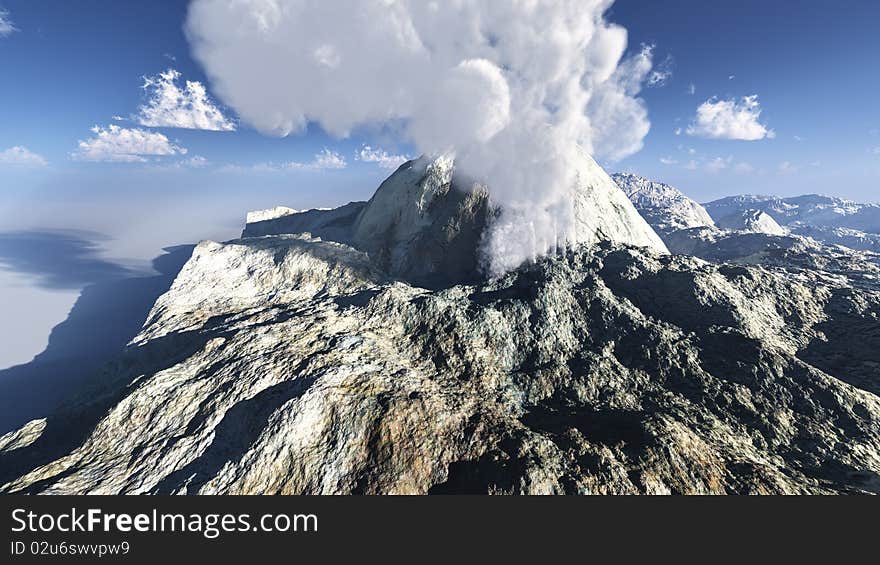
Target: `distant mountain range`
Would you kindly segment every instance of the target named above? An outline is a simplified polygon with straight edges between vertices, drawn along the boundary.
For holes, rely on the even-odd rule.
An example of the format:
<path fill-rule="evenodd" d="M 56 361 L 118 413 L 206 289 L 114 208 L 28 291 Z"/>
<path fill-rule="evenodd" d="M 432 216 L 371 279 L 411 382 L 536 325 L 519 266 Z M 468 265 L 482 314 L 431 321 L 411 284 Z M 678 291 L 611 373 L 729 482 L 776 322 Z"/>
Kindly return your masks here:
<path fill-rule="evenodd" d="M 671 186 L 634 175 L 618 173 L 612 176 L 642 215 L 666 241 L 675 230 L 699 227 L 775 235 L 803 236 L 828 245 L 840 245 L 855 250 L 880 252 L 880 204 L 855 202 L 850 200 L 816 194 L 790 197 L 751 195 L 730 196 L 701 205 Z M 682 239 L 680 233 L 675 239 Z"/>

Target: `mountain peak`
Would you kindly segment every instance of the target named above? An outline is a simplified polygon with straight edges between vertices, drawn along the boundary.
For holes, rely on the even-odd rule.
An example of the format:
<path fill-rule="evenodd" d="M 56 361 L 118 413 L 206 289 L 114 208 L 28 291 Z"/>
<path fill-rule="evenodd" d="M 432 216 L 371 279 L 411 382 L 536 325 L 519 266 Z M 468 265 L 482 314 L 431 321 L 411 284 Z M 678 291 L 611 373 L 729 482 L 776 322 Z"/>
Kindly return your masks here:
<path fill-rule="evenodd" d="M 676 230 L 700 227 L 711 227 L 715 225 L 709 213 L 698 203 L 685 195 L 677 189 L 667 184 L 650 180 L 640 176 L 628 173 L 615 173 L 612 178 L 631 201 L 639 212 L 655 230 L 664 235 Z"/>

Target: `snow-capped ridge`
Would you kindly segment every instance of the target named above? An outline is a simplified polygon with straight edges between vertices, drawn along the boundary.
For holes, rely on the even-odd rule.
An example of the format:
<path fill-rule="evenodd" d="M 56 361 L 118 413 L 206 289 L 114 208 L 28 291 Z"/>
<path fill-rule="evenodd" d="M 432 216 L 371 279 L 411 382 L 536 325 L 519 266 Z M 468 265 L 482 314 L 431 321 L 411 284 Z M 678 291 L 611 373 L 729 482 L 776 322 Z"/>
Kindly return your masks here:
<path fill-rule="evenodd" d="M 638 211 L 661 236 L 674 230 L 701 227 L 713 227 L 715 223 L 707 211 L 698 203 L 670 185 L 628 173 L 616 173 L 611 177 L 633 203 Z"/>
<path fill-rule="evenodd" d="M 770 215 L 763 211 L 756 209 L 747 209 L 740 212 L 735 212 L 717 220 L 716 225 L 721 228 L 730 230 L 747 232 L 752 233 L 763 233 L 773 235 L 786 235 L 786 230 L 781 227 Z"/>

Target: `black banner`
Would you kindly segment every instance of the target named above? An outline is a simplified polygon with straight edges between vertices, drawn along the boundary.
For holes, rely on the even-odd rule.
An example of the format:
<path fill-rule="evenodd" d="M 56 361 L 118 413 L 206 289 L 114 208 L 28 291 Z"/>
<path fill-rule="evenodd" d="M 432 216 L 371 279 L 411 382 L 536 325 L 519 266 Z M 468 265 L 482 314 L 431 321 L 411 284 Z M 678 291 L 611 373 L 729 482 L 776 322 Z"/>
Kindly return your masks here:
<path fill-rule="evenodd" d="M 172 559 L 175 564 L 197 555 L 202 563 L 209 559 L 259 559 L 262 564 L 274 557 L 290 560 L 347 558 L 415 562 L 442 559 L 541 560 L 579 555 L 578 562 L 611 557 L 624 560 L 691 556 L 707 561 L 735 556 L 751 559 L 766 557 L 768 551 L 790 557 L 800 554 L 839 561 L 847 556 L 874 561 L 874 539 L 877 534 L 876 499 L 867 497 L 718 498 L 590 497 L 168 497 L 38 497 L 1 496 L 4 563 L 62 561 L 99 562 L 140 562 L 144 559 Z"/>

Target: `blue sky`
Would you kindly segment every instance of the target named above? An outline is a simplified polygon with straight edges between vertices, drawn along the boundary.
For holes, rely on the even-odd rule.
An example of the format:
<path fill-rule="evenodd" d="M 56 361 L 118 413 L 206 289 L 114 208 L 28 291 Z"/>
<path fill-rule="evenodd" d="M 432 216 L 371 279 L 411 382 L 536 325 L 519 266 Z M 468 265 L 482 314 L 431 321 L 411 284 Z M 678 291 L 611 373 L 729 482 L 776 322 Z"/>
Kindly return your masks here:
<path fill-rule="evenodd" d="M 628 28 L 630 52 L 645 44 L 655 45 L 655 65 L 666 63 L 671 75 L 663 86 L 643 90 L 652 127 L 642 151 L 617 163 L 605 163 L 608 168 L 628 170 L 671 182 L 702 201 L 736 192 L 796 193 L 816 191 L 875 201 L 880 172 L 880 109 L 875 99 L 880 88 L 880 34 L 876 33 L 880 4 L 869 0 L 843 2 L 798 0 L 720 2 L 619 0 L 610 10 L 609 19 Z M 317 195 L 334 203 L 359 195 L 365 197 L 386 171 L 352 159 L 354 152 L 366 142 L 400 155 L 413 150 L 389 136 L 337 140 L 312 127 L 307 134 L 278 138 L 264 136 L 243 124 L 235 133 L 159 128 L 174 143 L 213 164 L 306 163 L 325 147 L 347 158 L 345 170 L 289 172 L 280 179 L 187 170 L 169 174 L 139 165 L 79 162 L 71 158 L 78 141 L 91 137 L 90 127 L 115 125 L 112 116 L 130 117 L 144 101 L 142 78 L 174 67 L 186 79 L 212 86 L 191 56 L 182 28 L 187 2 L 42 1 L 0 0 L 16 30 L 0 40 L 0 62 L 6 78 L 0 93 L 0 151 L 20 145 L 48 160 L 49 167 L 2 167 L 3 199 L 38 187 L 42 196 L 63 201 L 125 189 L 129 194 L 158 189 L 149 185 L 153 176 L 163 176 L 160 191 L 215 191 L 216 195 L 243 189 L 274 195 L 274 188 L 286 187 L 289 204 L 318 205 Z M 711 98 L 736 100 L 756 94 L 761 110 L 760 120 L 776 137 L 754 141 L 703 138 L 686 133 L 699 105 Z"/>
<path fill-rule="evenodd" d="M 876 33 L 880 15 L 880 3 L 870 0 L 829 1 L 823 0 L 791 0 L 720 2 L 679 1 L 663 2 L 620 0 L 612 9 L 612 18 L 629 28 L 631 41 L 656 44 L 658 52 L 673 56 L 673 77 L 664 88 L 645 91 L 653 127 L 643 151 L 619 165 L 647 175 L 658 177 L 681 187 L 701 201 L 723 194 L 746 192 L 789 194 L 819 192 L 872 201 L 880 199 L 880 154 L 874 153 L 880 142 L 880 110 L 877 94 L 880 89 L 880 34 Z M 710 97 L 730 98 L 757 94 L 763 111 L 760 119 L 776 132 L 775 139 L 750 142 L 706 139 L 674 134 L 677 127 L 687 128 L 698 105 Z M 695 149 L 701 159 L 727 158 L 751 164 L 756 174 L 737 174 L 729 169 L 713 173 L 704 169 L 692 171 L 659 163 L 662 156 L 689 163 L 688 149 Z M 687 91 L 691 83 L 696 87 L 693 96 Z"/>
<path fill-rule="evenodd" d="M 415 152 L 386 128 L 336 140 L 312 124 L 305 134 L 276 138 L 258 133 L 221 102 L 203 68 L 193 58 L 183 28 L 188 6 L 186 1 L 48 0 L 0 0 L 0 199 L 0 232 L 62 228 L 95 232 L 102 255 L 122 264 L 142 267 L 166 245 L 237 236 L 247 210 L 283 205 L 299 208 L 336 205 L 368 197 L 390 170 L 354 157 L 366 144 L 397 157 Z M 626 170 L 671 183 L 702 202 L 736 193 L 798 194 L 820 192 L 861 200 L 880 201 L 880 64 L 880 2 L 872 0 L 675 1 L 617 0 L 607 17 L 628 29 L 630 56 L 652 44 L 657 84 L 642 90 L 651 126 L 641 151 L 618 162 L 602 162 L 610 171 Z M 238 126 L 234 132 L 138 126 L 136 116 L 147 99 L 143 77 L 153 77 L 174 68 L 182 81 L 196 81 L 207 87 L 207 101 Z M 19 273 L 6 273 L 0 283 L 1 310 L 33 320 L 32 328 L 15 327 L 22 344 L 11 358 L 0 357 L 0 365 L 35 353 L 45 341 L 49 320 L 62 320 L 79 289 L 44 288 Z M 91 128 L 143 128 L 172 155 L 144 157 L 142 163 L 84 159 L 77 143 L 98 138 Z M 698 108 L 740 111 L 748 99 L 761 114 L 738 113 L 738 135 L 719 121 L 698 122 Z M 345 160 L 345 167 L 327 168 L 314 157 L 324 151 Z M 34 315 L 35 302 L 52 306 L 44 316 Z"/>

